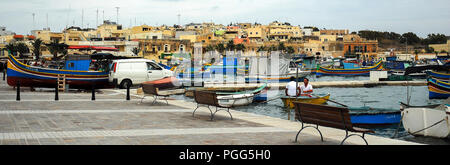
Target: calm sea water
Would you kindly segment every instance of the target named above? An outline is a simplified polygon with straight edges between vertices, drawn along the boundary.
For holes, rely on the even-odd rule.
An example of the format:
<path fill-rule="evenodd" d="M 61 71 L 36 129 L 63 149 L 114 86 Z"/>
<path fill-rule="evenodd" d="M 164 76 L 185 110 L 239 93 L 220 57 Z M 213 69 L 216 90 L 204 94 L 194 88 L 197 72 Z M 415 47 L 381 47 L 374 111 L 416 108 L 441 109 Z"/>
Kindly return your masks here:
<path fill-rule="evenodd" d="M 314 94 L 331 94 L 330 100 L 332 100 L 351 107 L 359 107 L 368 106 L 374 108 L 380 108 L 396 110 L 400 110 L 400 102 L 407 102 L 407 86 L 379 86 L 368 88 L 364 87 L 352 88 L 333 88 L 327 87 L 314 89 Z M 398 139 L 429 144 L 450 144 L 450 139 L 440 139 L 428 137 L 415 137 L 409 134 L 404 130 L 402 125 L 394 124 L 396 125 L 380 126 L 369 127 L 376 132 L 374 135 L 391 138 L 395 133 L 398 127 L 398 136 L 403 136 Z M 285 108 L 283 106 L 281 99 L 275 99 L 266 103 L 254 103 L 248 106 L 236 107 L 233 109 L 240 111 L 264 115 L 288 120 L 289 111 Z M 410 86 L 409 89 L 411 94 L 410 103 L 412 105 L 440 104 L 445 100 L 428 99 L 428 90 L 426 86 Z M 310 81 L 343 81 L 347 80 L 351 81 L 356 80 L 369 80 L 369 77 L 321 77 L 309 76 Z M 280 91 L 271 91 L 272 94 L 269 99 L 284 95 L 284 91 Z M 336 104 L 329 102 L 328 105 L 336 105 Z M 182 98 L 192 101 L 192 98 Z M 291 121 L 293 117 L 293 113 L 291 113 Z"/>

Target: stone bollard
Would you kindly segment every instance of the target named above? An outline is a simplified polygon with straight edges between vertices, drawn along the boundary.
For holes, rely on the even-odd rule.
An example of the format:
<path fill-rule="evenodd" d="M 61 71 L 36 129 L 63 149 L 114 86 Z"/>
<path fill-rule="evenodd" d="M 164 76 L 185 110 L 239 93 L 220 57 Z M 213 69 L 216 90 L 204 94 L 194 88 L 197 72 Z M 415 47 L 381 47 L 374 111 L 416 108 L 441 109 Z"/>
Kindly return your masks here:
<path fill-rule="evenodd" d="M 130 90 L 131 84 L 130 84 L 128 85 L 127 86 L 127 91 L 126 100 L 130 100 Z"/>
<path fill-rule="evenodd" d="M 55 101 L 58 101 L 59 99 L 59 93 L 58 84 L 58 80 L 55 82 L 57 83 L 55 89 Z"/>
<path fill-rule="evenodd" d="M 92 90 L 92 95 L 91 100 L 94 101 L 95 99 L 95 85 L 92 85 L 92 89 L 91 92 Z"/>
<path fill-rule="evenodd" d="M 20 82 L 18 79 L 17 84 L 17 90 L 16 101 L 20 101 Z"/>

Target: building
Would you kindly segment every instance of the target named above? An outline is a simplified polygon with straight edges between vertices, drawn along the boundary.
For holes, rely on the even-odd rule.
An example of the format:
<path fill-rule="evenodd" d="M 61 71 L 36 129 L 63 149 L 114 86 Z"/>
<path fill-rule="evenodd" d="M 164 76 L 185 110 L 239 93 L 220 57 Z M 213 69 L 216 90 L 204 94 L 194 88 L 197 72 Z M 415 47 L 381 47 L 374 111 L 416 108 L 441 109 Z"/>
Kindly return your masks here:
<path fill-rule="evenodd" d="M 349 30 L 347 29 L 345 30 L 320 30 L 320 35 L 330 35 L 343 36 L 349 34 Z"/>
<path fill-rule="evenodd" d="M 343 50 L 344 56 L 351 56 L 355 55 L 361 57 L 359 58 L 368 59 L 374 59 L 377 57 L 378 45 L 378 41 L 376 40 L 368 40 L 359 36 L 355 34 L 352 34 L 344 36 L 343 46 Z"/>
<path fill-rule="evenodd" d="M 0 36 L 11 35 L 15 35 L 15 33 L 11 31 L 6 30 L 6 27 L 0 26 Z"/>
<path fill-rule="evenodd" d="M 434 49 L 434 51 L 441 53 L 439 52 L 449 52 L 450 48 L 450 39 L 449 41 L 448 39 L 446 44 L 431 44 L 428 46 Z"/>

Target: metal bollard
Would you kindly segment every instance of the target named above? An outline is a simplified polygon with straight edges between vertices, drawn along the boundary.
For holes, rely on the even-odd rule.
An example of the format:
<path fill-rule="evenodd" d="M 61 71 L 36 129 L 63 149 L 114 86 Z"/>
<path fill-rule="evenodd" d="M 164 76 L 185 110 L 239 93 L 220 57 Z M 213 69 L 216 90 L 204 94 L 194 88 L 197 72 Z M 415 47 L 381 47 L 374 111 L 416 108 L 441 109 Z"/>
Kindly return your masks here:
<path fill-rule="evenodd" d="M 17 84 L 17 90 L 16 101 L 20 101 L 20 82 L 18 79 Z"/>
<path fill-rule="evenodd" d="M 58 80 L 55 88 L 55 101 L 58 101 L 59 99 L 59 93 L 58 84 Z"/>
<path fill-rule="evenodd" d="M 3 70 L 3 81 L 5 81 L 5 78 L 6 72 L 7 71 Z"/>
<path fill-rule="evenodd" d="M 127 93 L 126 100 L 130 100 L 130 90 L 131 84 L 130 84 L 128 85 L 127 86 Z"/>
<path fill-rule="evenodd" d="M 95 85 L 92 85 L 92 96 L 91 100 L 93 100 L 94 102 L 95 98 Z"/>

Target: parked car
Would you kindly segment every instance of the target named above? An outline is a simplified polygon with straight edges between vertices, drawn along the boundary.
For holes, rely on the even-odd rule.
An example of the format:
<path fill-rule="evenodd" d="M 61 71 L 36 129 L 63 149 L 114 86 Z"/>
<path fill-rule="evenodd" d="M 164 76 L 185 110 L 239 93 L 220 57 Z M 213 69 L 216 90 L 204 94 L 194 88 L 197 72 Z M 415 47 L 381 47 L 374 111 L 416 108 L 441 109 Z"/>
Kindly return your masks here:
<path fill-rule="evenodd" d="M 120 88 L 125 88 L 129 85 L 133 85 L 140 84 L 147 81 L 151 81 L 161 79 L 168 77 L 173 76 L 173 72 L 169 70 L 165 69 L 156 63 L 150 60 L 146 59 L 122 59 L 118 60 L 114 60 L 112 63 L 109 76 L 109 82 L 115 82 L 114 79 L 117 79 L 116 83 L 119 83 L 113 85 L 119 85 Z"/>

